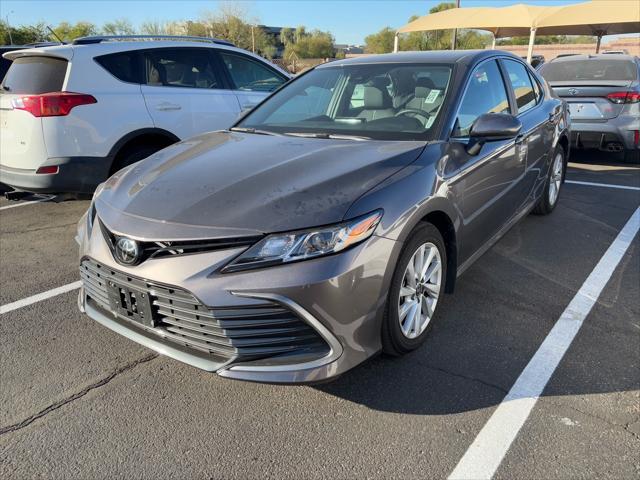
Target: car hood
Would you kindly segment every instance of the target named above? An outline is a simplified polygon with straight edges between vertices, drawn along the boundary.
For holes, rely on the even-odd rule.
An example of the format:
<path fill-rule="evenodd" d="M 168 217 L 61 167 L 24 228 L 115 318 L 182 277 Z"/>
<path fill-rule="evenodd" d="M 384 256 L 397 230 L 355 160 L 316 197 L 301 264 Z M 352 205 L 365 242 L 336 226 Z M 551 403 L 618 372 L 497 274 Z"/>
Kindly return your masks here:
<path fill-rule="evenodd" d="M 161 151 L 110 178 L 96 197 L 97 216 L 114 232 L 140 239 L 167 240 L 236 237 L 300 229 L 339 222 L 353 202 L 364 193 L 415 160 L 425 146 L 425 142 L 323 139 L 263 135 L 224 131 L 201 135 L 176 144 Z"/>

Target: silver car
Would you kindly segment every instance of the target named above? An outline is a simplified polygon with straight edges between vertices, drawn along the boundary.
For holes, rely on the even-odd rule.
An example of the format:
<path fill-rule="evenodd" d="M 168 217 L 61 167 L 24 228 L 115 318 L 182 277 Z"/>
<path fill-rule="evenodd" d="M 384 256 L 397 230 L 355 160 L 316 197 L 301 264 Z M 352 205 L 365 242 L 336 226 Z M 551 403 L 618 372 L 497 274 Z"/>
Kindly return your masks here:
<path fill-rule="evenodd" d="M 596 150 L 619 153 L 626 162 L 635 163 L 640 162 L 640 59 L 631 55 L 606 53 L 599 55 L 572 55 L 555 59 L 539 68 L 539 72 L 549 83 L 557 94 L 568 102 L 572 124 L 572 147 Z"/>
<path fill-rule="evenodd" d="M 158 352 L 228 378 L 279 383 L 318 382 L 336 377 L 381 351 L 394 355 L 406 354 L 423 344 L 438 315 L 443 294 L 453 292 L 457 277 L 521 218 L 531 212 L 549 214 L 557 204 L 570 148 L 566 107 L 535 71 L 514 55 L 494 51 L 466 52 L 457 51 L 385 55 L 328 63 L 300 76 L 269 97 L 228 130 L 204 134 L 173 145 L 115 174 L 97 189 L 88 213 L 79 221 L 80 269 L 83 285 L 79 297 L 80 309 L 99 323 Z"/>

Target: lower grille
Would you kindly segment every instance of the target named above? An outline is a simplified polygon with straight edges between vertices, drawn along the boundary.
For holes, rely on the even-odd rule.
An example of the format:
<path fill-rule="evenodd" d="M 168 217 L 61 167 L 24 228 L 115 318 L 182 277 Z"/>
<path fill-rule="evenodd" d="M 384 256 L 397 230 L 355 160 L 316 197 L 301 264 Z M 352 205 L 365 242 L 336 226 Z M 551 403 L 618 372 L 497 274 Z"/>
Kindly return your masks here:
<path fill-rule="evenodd" d="M 154 284 L 109 268 L 90 259 L 81 261 L 80 272 L 86 295 L 99 307 L 130 321 L 132 325 L 158 334 L 167 341 L 231 360 L 248 360 L 288 354 L 316 355 L 320 357 L 328 353 L 329 347 L 316 331 L 287 308 L 272 302 L 257 305 L 219 308 L 210 308 L 203 305 L 189 292 L 176 288 Z"/>

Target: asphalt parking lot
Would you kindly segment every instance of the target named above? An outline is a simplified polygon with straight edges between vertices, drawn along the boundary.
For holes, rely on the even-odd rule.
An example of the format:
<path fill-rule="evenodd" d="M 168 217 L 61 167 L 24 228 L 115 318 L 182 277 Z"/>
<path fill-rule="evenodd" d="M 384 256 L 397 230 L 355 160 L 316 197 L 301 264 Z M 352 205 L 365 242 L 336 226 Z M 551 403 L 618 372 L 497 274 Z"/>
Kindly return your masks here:
<path fill-rule="evenodd" d="M 528 216 L 461 277 L 455 295 L 446 297 L 430 337 L 421 349 L 401 359 L 377 357 L 331 383 L 315 386 L 275 386 L 226 380 L 157 355 L 108 330 L 77 312 L 76 289 L 0 314 L 0 477 L 5 478 L 189 478 L 331 478 L 360 477 L 445 478 L 454 470 L 581 286 L 640 204 L 640 167 L 585 163 L 571 164 L 559 205 L 551 217 Z M 640 237 L 636 235 L 499 466 L 494 478 L 639 478 L 640 467 Z M 75 225 L 88 205 L 86 201 L 15 203 L 0 200 L 0 305 L 5 306 L 78 280 Z"/>

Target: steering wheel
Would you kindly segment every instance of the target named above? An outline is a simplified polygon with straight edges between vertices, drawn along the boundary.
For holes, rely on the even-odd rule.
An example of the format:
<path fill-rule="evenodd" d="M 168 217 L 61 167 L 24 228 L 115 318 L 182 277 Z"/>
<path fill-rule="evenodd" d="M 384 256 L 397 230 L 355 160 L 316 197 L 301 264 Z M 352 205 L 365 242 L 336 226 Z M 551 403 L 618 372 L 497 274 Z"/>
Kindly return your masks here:
<path fill-rule="evenodd" d="M 408 109 L 403 109 L 398 112 L 393 116 L 395 117 L 399 117 L 397 116 L 405 115 L 413 117 L 417 117 L 415 116 L 422 117 L 424 120 L 423 124 L 424 123 L 426 126 L 426 123 L 429 119 L 429 114 L 421 110 L 417 109 L 407 108 Z"/>

